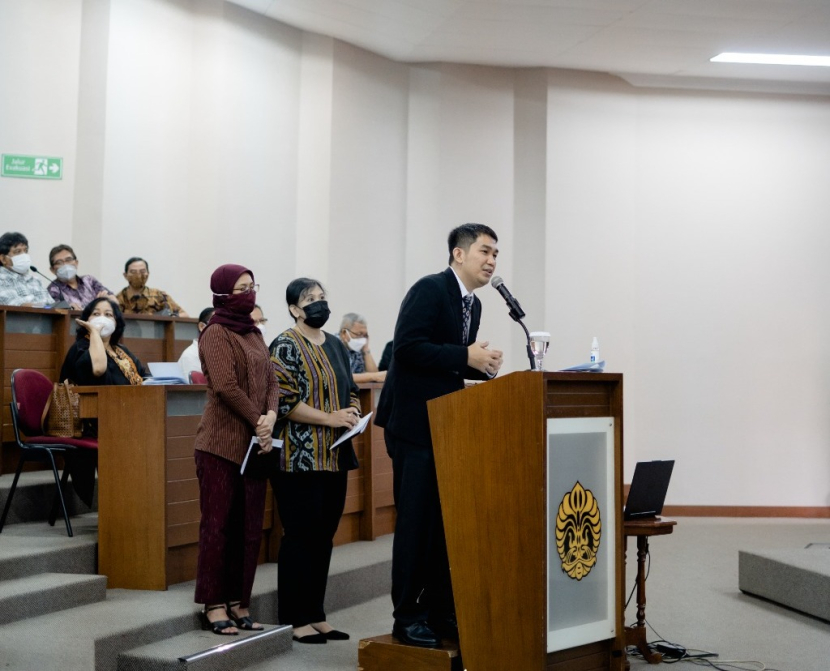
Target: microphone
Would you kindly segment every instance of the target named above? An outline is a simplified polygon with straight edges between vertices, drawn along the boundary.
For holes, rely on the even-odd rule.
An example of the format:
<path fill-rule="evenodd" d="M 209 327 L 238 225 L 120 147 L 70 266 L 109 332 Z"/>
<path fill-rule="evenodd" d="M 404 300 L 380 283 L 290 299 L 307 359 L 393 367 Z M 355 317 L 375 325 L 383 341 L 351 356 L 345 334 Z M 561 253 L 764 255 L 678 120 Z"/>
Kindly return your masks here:
<path fill-rule="evenodd" d="M 526 315 L 519 303 L 504 284 L 503 279 L 499 276 L 494 276 L 491 280 L 491 284 L 501 295 L 505 301 L 509 309 L 509 316 L 515 321 L 519 322 Z"/>
<path fill-rule="evenodd" d="M 59 293 L 61 300 L 50 307 L 67 308 L 71 307 L 67 301 L 66 301 L 63 295 L 62 289 L 60 286 L 60 282 L 51 279 L 44 274 L 39 271 L 34 265 L 29 266 L 31 271 L 43 277 L 48 281 L 50 285 L 54 283 Z"/>
<path fill-rule="evenodd" d="M 526 351 L 530 365 L 530 370 L 535 370 L 535 361 L 532 350 L 529 331 L 521 320 L 526 315 L 518 302 L 504 284 L 503 279 L 499 276 L 494 276 L 491 280 L 491 284 L 501 295 L 504 299 L 509 309 L 509 316 L 521 326 L 526 336 Z"/>

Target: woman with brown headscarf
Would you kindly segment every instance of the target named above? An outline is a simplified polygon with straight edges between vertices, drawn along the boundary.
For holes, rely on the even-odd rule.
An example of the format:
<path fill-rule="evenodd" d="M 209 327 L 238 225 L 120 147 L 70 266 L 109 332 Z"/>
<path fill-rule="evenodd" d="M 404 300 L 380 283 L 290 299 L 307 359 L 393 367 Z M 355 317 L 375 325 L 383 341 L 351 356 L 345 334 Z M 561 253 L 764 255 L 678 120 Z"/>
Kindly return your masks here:
<path fill-rule="evenodd" d="M 239 629 L 258 630 L 263 628 L 251 618 L 248 610 L 260 546 L 267 480 L 245 477 L 239 472 L 252 436 L 259 438 L 261 452 L 271 451 L 271 437 L 279 402 L 279 389 L 262 335 L 250 316 L 255 304 L 257 288 L 252 271 L 242 266 L 229 264 L 218 267 L 210 277 L 215 313 L 199 337 L 199 357 L 207 382 L 207 403 L 195 440 L 195 457 L 199 482 L 201 517 L 195 601 L 206 605 L 202 613 L 203 625 L 219 635 L 236 635 Z"/>

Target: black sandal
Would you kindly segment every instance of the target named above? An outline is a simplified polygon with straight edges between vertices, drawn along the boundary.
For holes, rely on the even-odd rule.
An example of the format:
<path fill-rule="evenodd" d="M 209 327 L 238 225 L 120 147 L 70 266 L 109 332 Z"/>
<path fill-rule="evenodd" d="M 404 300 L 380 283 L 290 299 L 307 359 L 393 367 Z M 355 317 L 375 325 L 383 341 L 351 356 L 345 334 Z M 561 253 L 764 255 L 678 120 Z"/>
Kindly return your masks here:
<path fill-rule="evenodd" d="M 236 601 L 227 603 L 227 611 L 237 628 L 248 631 L 261 631 L 265 628 L 262 625 L 254 626 L 254 623 L 250 616 L 236 617 L 234 616 L 233 609 L 241 606 L 241 601 Z"/>
<path fill-rule="evenodd" d="M 218 635 L 238 635 L 238 631 L 229 632 L 224 630 L 238 626 L 230 620 L 210 621 L 207 614 L 208 612 L 220 609 L 225 610 L 226 606 L 222 604 L 206 607 L 200 613 L 202 620 L 202 626 L 203 630 L 209 630 Z"/>

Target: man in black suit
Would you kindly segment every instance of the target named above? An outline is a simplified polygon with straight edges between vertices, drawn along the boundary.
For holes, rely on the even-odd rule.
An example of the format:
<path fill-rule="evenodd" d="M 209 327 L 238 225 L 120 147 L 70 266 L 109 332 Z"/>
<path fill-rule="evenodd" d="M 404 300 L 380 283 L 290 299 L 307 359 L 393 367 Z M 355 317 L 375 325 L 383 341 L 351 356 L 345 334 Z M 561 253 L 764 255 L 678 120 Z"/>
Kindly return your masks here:
<path fill-rule="evenodd" d="M 397 515 L 393 552 L 392 598 L 394 606 L 393 636 L 406 643 L 424 647 L 438 647 L 441 636 L 457 637 L 457 628 L 426 401 L 463 388 L 465 379 L 489 379 L 496 375 L 502 363 L 502 352 L 488 349 L 488 342 L 475 342 L 481 315 L 481 301 L 471 293 L 489 282 L 495 270 L 498 251 L 496 234 L 489 227 L 478 224 L 465 224 L 451 231 L 448 241 L 449 267 L 441 273 L 426 276 L 414 284 L 403 300 L 394 332 L 392 360 L 378 406 L 375 423 L 384 428 L 387 449 L 393 461 L 394 493 Z"/>

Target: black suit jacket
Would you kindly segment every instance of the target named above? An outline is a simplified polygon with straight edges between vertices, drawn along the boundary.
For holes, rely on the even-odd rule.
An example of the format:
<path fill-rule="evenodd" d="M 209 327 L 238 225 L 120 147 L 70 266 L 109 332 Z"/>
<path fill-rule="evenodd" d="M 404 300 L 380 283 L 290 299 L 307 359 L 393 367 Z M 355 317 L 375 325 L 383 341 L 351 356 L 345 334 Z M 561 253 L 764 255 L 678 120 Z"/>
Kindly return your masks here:
<path fill-rule="evenodd" d="M 460 287 L 452 269 L 448 268 L 441 273 L 426 276 L 415 283 L 402 302 L 393 338 L 393 356 L 378 405 L 375 424 L 406 440 L 427 446 L 431 445 L 431 441 L 426 401 L 463 388 L 465 379 L 488 379 L 484 373 L 467 366 L 467 346 L 475 342 L 481 318 L 481 301 L 475 296 L 472 305 L 470 329 L 467 342 L 463 342 L 462 304 Z"/>

